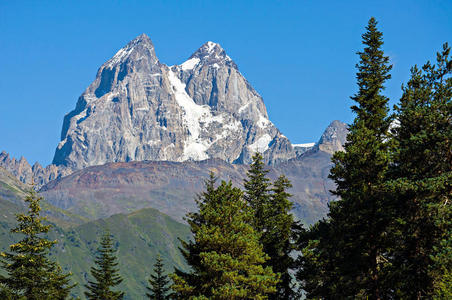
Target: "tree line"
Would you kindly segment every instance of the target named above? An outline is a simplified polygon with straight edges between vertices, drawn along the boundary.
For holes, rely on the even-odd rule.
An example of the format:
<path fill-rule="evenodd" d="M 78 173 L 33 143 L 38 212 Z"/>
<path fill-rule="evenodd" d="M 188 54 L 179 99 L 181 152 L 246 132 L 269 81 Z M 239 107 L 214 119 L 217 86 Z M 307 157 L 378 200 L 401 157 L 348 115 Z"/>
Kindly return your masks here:
<path fill-rule="evenodd" d="M 186 219 L 193 235 L 189 241 L 181 240 L 180 251 L 189 267 L 188 271 L 177 269 L 171 274 L 165 274 L 162 260 L 158 258 L 148 282 L 148 299 L 321 299 L 452 299 L 452 212 L 451 208 L 452 184 L 452 63 L 450 59 L 450 48 L 446 42 L 434 62 L 412 67 L 410 80 L 402 87 L 403 95 L 391 114 L 387 98 L 383 92 L 392 68 L 382 49 L 384 35 L 378 30 L 376 20 L 371 18 L 362 37 L 363 48 L 359 53 L 356 76 L 358 91 L 351 99 L 356 103 L 351 108 L 356 117 L 350 125 L 344 152 L 335 152 L 330 177 L 336 184 L 335 194 L 339 200 L 329 203 L 329 215 L 308 228 L 303 227 L 291 214 L 290 182 L 283 174 L 271 183 L 260 153 L 254 155 L 242 190 L 225 181 L 218 182 L 213 172 L 206 181 L 204 190 L 195 200 L 199 211 L 188 213 Z M 39 198 L 32 190 L 26 200 L 29 206 L 28 212 L 17 216 L 19 225 L 11 231 L 25 235 L 21 241 L 10 246 L 10 252 L 1 254 L 1 264 L 9 276 L 0 278 L 0 296 L 4 299 L 67 299 L 73 286 L 70 282 L 70 274 L 64 274 L 58 264 L 48 259 L 48 252 L 55 242 L 42 237 L 50 228 L 39 214 Z M 121 283 L 112 235 L 107 232 L 102 237 L 86 289 L 85 296 L 89 299 L 122 299 L 124 295 L 117 286 Z"/>

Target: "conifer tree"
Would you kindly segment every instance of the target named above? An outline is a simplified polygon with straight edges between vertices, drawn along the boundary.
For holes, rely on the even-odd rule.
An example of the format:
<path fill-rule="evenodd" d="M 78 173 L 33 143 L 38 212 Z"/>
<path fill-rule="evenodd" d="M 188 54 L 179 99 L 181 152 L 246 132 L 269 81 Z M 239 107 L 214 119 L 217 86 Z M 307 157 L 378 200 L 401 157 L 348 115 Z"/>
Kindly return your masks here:
<path fill-rule="evenodd" d="M 112 289 L 121 283 L 122 279 L 119 273 L 116 251 L 113 246 L 113 242 L 110 232 L 103 233 L 101 240 L 100 245 L 97 249 L 98 253 L 95 259 L 95 263 L 97 267 L 91 267 L 91 275 L 94 277 L 95 281 L 88 281 L 88 284 L 84 286 L 89 290 L 85 292 L 86 297 L 91 300 L 114 300 L 123 299 L 124 292 L 120 291 L 113 291 Z"/>
<path fill-rule="evenodd" d="M 300 225 L 294 221 L 293 216 L 290 212 L 293 204 L 289 199 L 291 196 L 286 190 L 292 186 L 289 180 L 283 175 L 278 178 L 272 185 L 267 177 L 268 170 L 265 169 L 261 153 L 256 152 L 253 156 L 251 165 L 244 183 L 245 191 L 244 197 L 251 209 L 254 215 L 253 222 L 254 228 L 260 235 L 260 241 L 263 246 L 264 251 L 270 258 L 265 265 L 272 267 L 273 271 L 280 274 L 280 281 L 277 286 L 277 292 L 269 296 L 270 299 L 290 299 L 296 296 L 293 289 L 291 277 L 289 269 L 294 268 L 295 263 L 290 254 L 295 248 L 296 232 Z"/>
<path fill-rule="evenodd" d="M 18 226 L 10 231 L 16 233 L 23 235 L 23 239 L 17 243 L 10 245 L 10 252 L 5 253 L 1 252 L 1 264 L 8 274 L 8 277 L 0 276 L 0 285 L 3 285 L 2 291 L 3 295 L 7 295 L 13 299 L 43 300 L 50 299 L 66 299 L 74 285 L 69 284 L 71 274 L 64 274 L 61 268 L 56 262 L 49 260 L 48 255 L 51 248 L 58 241 L 52 241 L 42 236 L 50 231 L 52 225 L 44 225 L 46 218 L 40 216 L 41 207 L 40 202 L 43 198 L 38 196 L 32 188 L 25 199 L 25 201 L 28 205 L 28 213 L 17 215 Z"/>
<path fill-rule="evenodd" d="M 371 18 L 363 35 L 364 50 L 358 53 L 360 57 L 357 75 L 359 90 L 352 98 L 357 104 L 351 107 L 356 116 L 354 123 L 350 125 L 344 152 L 336 152 L 333 156 L 333 166 L 330 176 L 338 186 L 333 193 L 341 198 L 330 205 L 329 219 L 319 223 L 314 230 L 321 235 L 311 241 L 308 249 L 304 249 L 314 261 L 307 264 L 320 267 L 317 274 L 304 279 L 304 285 L 310 297 L 337 298 L 358 298 L 381 299 L 386 297 L 385 279 L 383 275 L 386 271 L 389 242 L 387 236 L 388 224 L 393 216 L 391 205 L 382 187 L 385 181 L 389 162 L 389 153 L 387 139 L 387 133 L 391 120 L 388 116 L 388 98 L 382 95 L 385 81 L 389 79 L 391 67 L 388 59 L 380 48 L 383 44 L 382 33 L 378 31 L 376 19 Z M 306 280 L 323 278 L 320 282 L 306 282 Z M 313 291 L 307 288 L 313 286 Z"/>
<path fill-rule="evenodd" d="M 329 237 L 330 227 L 328 221 L 324 220 L 320 220 L 309 228 L 309 230 L 303 230 L 298 237 L 298 246 L 301 253 L 297 259 L 297 269 L 296 277 L 302 289 L 307 295 L 306 299 L 320 299 L 326 295 L 334 295 L 336 292 L 336 286 L 331 278 L 329 274 L 333 274 L 332 265 L 330 262 L 330 256 L 329 252 L 333 247 L 328 247 L 328 243 L 334 241 Z"/>
<path fill-rule="evenodd" d="M 154 274 L 151 274 L 149 281 L 150 287 L 146 288 L 150 292 L 146 294 L 149 299 L 156 300 L 163 300 L 170 299 L 169 293 L 170 289 L 168 285 L 170 281 L 164 273 L 163 267 L 164 267 L 162 259 L 159 254 L 156 260 L 153 271 L 154 271 Z"/>
<path fill-rule="evenodd" d="M 399 104 L 395 108 L 399 125 L 393 129 L 394 151 L 391 173 L 392 180 L 388 184 L 392 196 L 397 202 L 397 218 L 392 232 L 397 245 L 391 256 L 394 268 L 392 281 L 398 293 L 398 297 L 410 299 L 433 298 L 436 293 L 442 295 L 447 299 L 447 289 L 452 297 L 452 283 L 451 279 L 452 259 L 451 239 L 452 233 L 452 213 L 451 209 L 452 187 L 452 80 L 451 76 L 452 64 L 449 59 L 450 47 L 445 43 L 442 52 L 437 54 L 437 65 L 425 64 L 421 70 L 414 66 L 411 71 L 411 78 L 403 90 L 403 95 Z"/>
<path fill-rule="evenodd" d="M 250 164 L 250 168 L 247 173 L 247 178 L 244 183 L 245 193 L 244 198 L 252 209 L 254 214 L 253 222 L 254 224 L 254 228 L 260 233 L 264 232 L 268 224 L 266 222 L 265 216 L 268 215 L 267 209 L 269 208 L 270 198 L 270 189 L 271 185 L 270 181 L 266 176 L 268 172 L 265 168 L 262 155 L 257 151 L 252 158 L 252 163 Z"/>
<path fill-rule="evenodd" d="M 192 241 L 183 243 L 182 253 L 191 268 L 191 272 L 185 273 L 178 270 L 171 276 L 174 283 L 172 287 L 179 299 L 267 299 L 267 295 L 275 292 L 275 288 L 278 278 L 269 267 L 262 266 L 268 258 L 264 253 L 260 244 L 258 235 L 250 224 L 252 218 L 252 214 L 242 196 L 242 192 L 237 188 L 233 188 L 231 183 L 222 182 L 218 188 L 214 187 L 215 178 L 212 174 L 206 185 L 206 191 L 200 195 L 197 201 L 199 212 L 188 215 L 188 221 L 194 237 Z"/>
<path fill-rule="evenodd" d="M 191 241 L 187 242 L 179 238 L 182 247 L 178 247 L 181 253 L 188 265 L 190 265 L 194 272 L 188 273 L 176 268 L 175 270 L 175 274 L 183 278 L 188 282 L 195 282 L 197 279 L 202 277 L 207 278 L 206 270 L 200 262 L 201 260 L 199 256 L 200 252 L 203 251 L 203 245 L 199 243 L 195 243 Z M 195 197 L 195 202 L 198 208 L 204 207 L 215 200 L 216 195 L 215 190 L 215 184 L 217 180 L 213 172 L 209 172 L 209 178 L 205 182 L 205 191 Z M 198 212 L 190 212 L 185 219 L 191 228 L 192 233 L 198 232 L 202 226 L 208 225 L 206 218 Z"/>
<path fill-rule="evenodd" d="M 294 221 L 293 215 L 290 213 L 293 203 L 288 199 L 292 196 L 286 191 L 293 186 L 288 179 L 282 174 L 273 184 L 270 197 L 269 205 L 266 211 L 265 221 L 267 225 L 266 231 L 262 235 L 261 240 L 264 247 L 264 251 L 270 258 L 266 265 L 271 266 L 274 272 L 280 274 L 280 280 L 277 286 L 277 292 L 269 297 L 271 299 L 295 299 L 296 295 L 289 270 L 295 268 L 295 262 L 290 254 L 295 250 L 296 246 L 295 242 L 300 225 Z"/>

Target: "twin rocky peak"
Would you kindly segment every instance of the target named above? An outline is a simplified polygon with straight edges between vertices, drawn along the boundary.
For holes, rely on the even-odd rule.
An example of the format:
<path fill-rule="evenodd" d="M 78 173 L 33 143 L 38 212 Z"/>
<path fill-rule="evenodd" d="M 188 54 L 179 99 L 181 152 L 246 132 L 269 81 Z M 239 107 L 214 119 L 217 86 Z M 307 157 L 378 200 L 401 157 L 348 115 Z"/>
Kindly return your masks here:
<path fill-rule="evenodd" d="M 295 150 L 288 139 L 269 120 L 263 99 L 240 73 L 237 66 L 218 43 L 208 42 L 203 45 L 186 61 L 180 65 L 168 66 L 160 62 L 155 53 L 154 47 L 149 37 L 143 33 L 119 51 L 99 69 L 95 80 L 79 98 L 75 109 L 64 117 L 61 139 L 54 157 L 53 164 L 76 169 L 113 162 L 152 160 L 180 161 L 219 158 L 230 163 L 249 163 L 253 154 L 257 151 L 262 152 L 266 163 L 273 164 L 296 157 Z"/>
<path fill-rule="evenodd" d="M 75 109 L 64 117 L 60 143 L 57 147 L 52 165 L 44 167 L 37 163 L 31 167 L 24 158 L 17 160 L 12 158 L 5 152 L 0 153 L 0 165 L 12 173 L 23 182 L 41 186 L 50 181 L 86 167 L 105 163 L 149 160 L 158 161 L 179 161 L 213 159 L 218 158 L 230 163 L 249 163 L 253 154 L 257 151 L 263 154 L 265 162 L 272 165 L 297 157 L 309 150 L 331 153 L 341 149 L 347 134 L 346 125 L 338 121 L 332 122 L 316 145 L 306 144 L 293 145 L 270 121 L 262 98 L 241 74 L 236 65 L 219 44 L 207 42 L 180 65 L 168 66 L 159 62 L 150 38 L 143 34 L 129 43 L 99 68 L 95 80 L 78 99 Z"/>

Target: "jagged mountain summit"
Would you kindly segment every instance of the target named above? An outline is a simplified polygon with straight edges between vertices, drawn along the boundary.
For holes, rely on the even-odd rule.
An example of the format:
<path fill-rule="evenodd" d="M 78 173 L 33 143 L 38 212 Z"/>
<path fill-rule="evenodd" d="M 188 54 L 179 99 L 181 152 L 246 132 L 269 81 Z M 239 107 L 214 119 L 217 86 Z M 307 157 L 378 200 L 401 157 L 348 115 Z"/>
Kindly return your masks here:
<path fill-rule="evenodd" d="M 290 142 L 273 124 L 269 119 L 262 98 L 240 73 L 237 66 L 218 43 L 208 42 L 199 49 L 185 62 L 180 65 L 168 66 L 159 62 L 150 38 L 143 34 L 132 41 L 101 66 L 94 81 L 79 98 L 75 109 L 65 116 L 62 129 L 61 140 L 56 150 L 53 163 L 75 169 L 112 162 L 120 162 L 150 160 L 178 161 L 199 160 L 218 158 L 230 163 L 249 163 L 254 152 L 262 152 L 267 163 L 272 164 L 295 157 L 295 152 Z"/>
<path fill-rule="evenodd" d="M 37 161 L 32 167 L 28 162 L 23 156 L 19 159 L 14 158 L 10 158 L 9 154 L 4 151 L 0 152 L 0 167 L 2 167 L 12 174 L 19 180 L 24 183 L 37 185 L 35 186 L 40 187 L 50 181 L 59 178 L 69 175 L 72 171 L 71 169 L 64 166 L 56 166 L 52 164 L 45 167 L 41 166 Z"/>
<path fill-rule="evenodd" d="M 344 146 L 347 140 L 348 128 L 347 124 L 337 120 L 333 120 L 325 130 L 322 135 L 319 141 L 313 146 L 312 150 L 319 151 L 317 150 L 323 151 L 332 155 L 333 154 L 338 151 L 345 151 Z"/>

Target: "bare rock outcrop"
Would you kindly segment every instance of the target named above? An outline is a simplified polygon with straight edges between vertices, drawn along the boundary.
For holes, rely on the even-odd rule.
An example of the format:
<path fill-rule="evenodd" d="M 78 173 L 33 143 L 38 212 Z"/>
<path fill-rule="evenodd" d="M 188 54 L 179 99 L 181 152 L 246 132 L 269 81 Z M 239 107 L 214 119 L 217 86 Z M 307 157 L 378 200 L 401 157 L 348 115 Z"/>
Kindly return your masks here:
<path fill-rule="evenodd" d="M 32 167 L 24 157 L 22 157 L 19 159 L 14 158 L 10 158 L 9 154 L 4 151 L 0 152 L 0 167 L 2 167 L 12 174 L 19 180 L 23 183 L 30 184 L 34 184 L 37 189 L 50 181 L 63 177 L 72 173 L 71 169 L 64 166 L 58 166 L 51 164 L 44 168 L 37 161 Z"/>
<path fill-rule="evenodd" d="M 111 162 L 144 161 L 142 160 L 171 161 L 203 160 L 210 158 L 219 158 L 230 163 L 249 163 L 253 153 L 258 151 L 263 153 L 267 163 L 272 164 L 295 157 L 295 153 L 289 140 L 269 121 L 265 106 L 261 97 L 240 73 L 237 66 L 218 44 L 210 42 L 206 43 L 183 64 L 169 67 L 159 61 L 155 53 L 154 47 L 149 37 L 143 34 L 118 51 L 115 56 L 101 66 L 94 81 L 79 98 L 75 109 L 64 117 L 61 140 L 56 150 L 53 163 L 58 166 L 62 165 L 75 170 Z"/>

